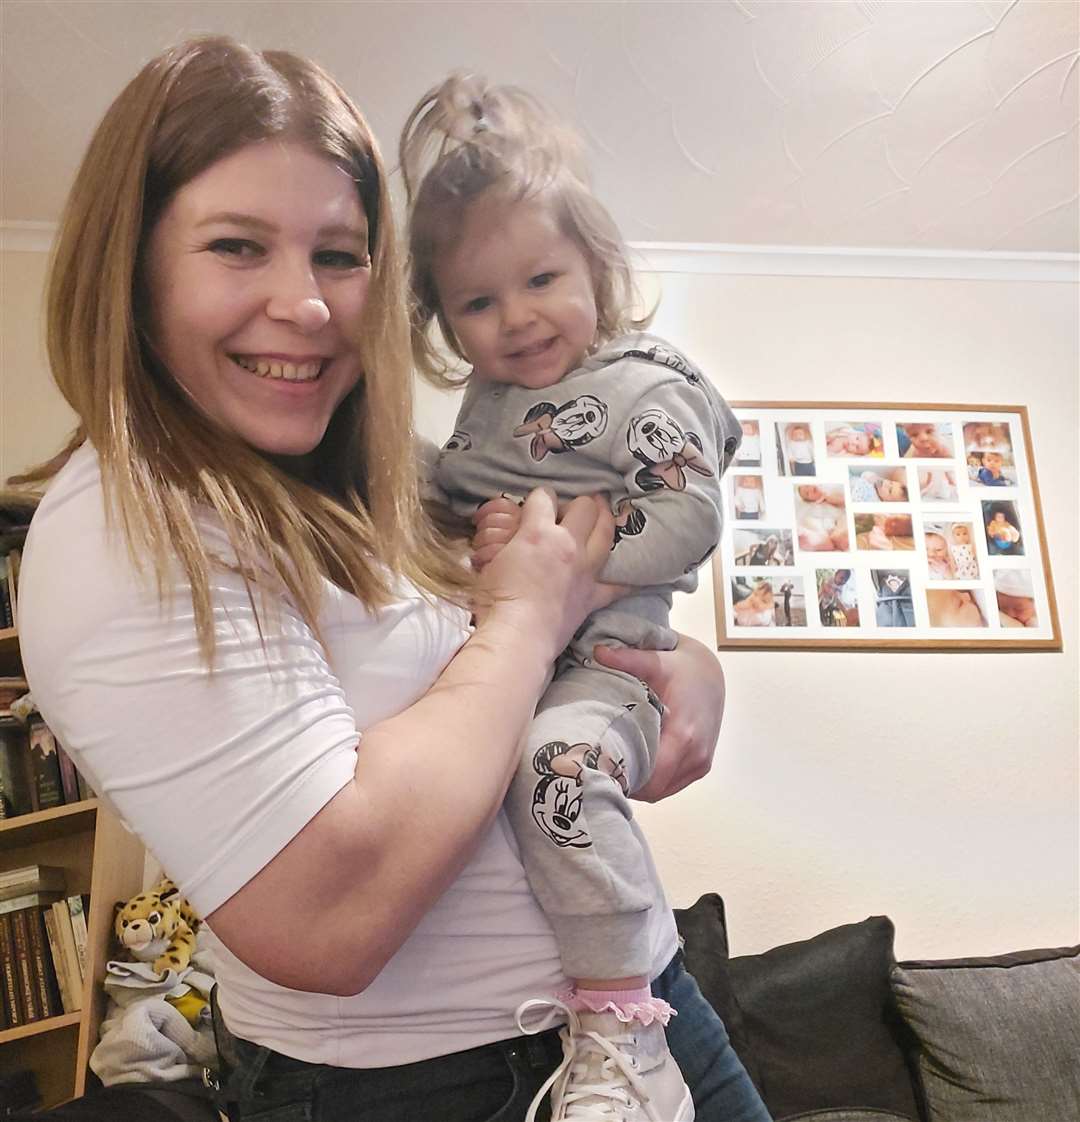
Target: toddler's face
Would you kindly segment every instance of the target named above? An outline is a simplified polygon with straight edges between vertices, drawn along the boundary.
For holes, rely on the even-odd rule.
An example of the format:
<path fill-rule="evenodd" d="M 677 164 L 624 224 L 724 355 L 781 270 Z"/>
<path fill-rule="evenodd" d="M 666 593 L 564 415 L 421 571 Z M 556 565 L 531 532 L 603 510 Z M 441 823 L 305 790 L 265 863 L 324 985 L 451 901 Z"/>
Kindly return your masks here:
<path fill-rule="evenodd" d="M 926 534 L 926 547 L 928 560 L 932 562 L 934 561 L 947 562 L 948 558 L 947 544 L 945 540 L 941 535 L 935 534 Z"/>
<path fill-rule="evenodd" d="M 960 524 L 953 526 L 952 533 L 953 542 L 960 545 L 967 545 L 971 544 L 971 536 L 970 529 L 967 525 Z"/>
<path fill-rule="evenodd" d="M 816 503 L 822 501 L 825 497 L 825 493 L 821 487 L 817 485 L 803 485 L 798 488 L 799 497 L 808 503 Z"/>
<path fill-rule="evenodd" d="M 872 443 L 870 434 L 863 432 L 855 432 L 848 437 L 847 442 L 847 448 L 848 452 L 854 455 L 868 455 L 871 449 Z"/>
<path fill-rule="evenodd" d="M 890 479 L 882 479 L 878 484 L 877 490 L 880 498 L 884 501 L 904 501 L 907 497 L 906 487 L 898 481 Z"/>
<path fill-rule="evenodd" d="M 458 239 L 435 254 L 433 273 L 441 309 L 462 350 L 479 379 L 538 389 L 554 385 L 581 363 L 597 334 L 597 310 L 591 272 L 586 256 L 575 241 L 562 232 L 548 200 L 507 201 L 487 193 L 468 206 Z"/>
<path fill-rule="evenodd" d="M 1000 469 L 1002 465 L 1002 457 L 1000 453 L 996 452 L 985 452 L 983 455 L 983 465 L 989 469 L 994 470 Z"/>
<path fill-rule="evenodd" d="M 808 433 L 805 427 L 797 425 L 791 427 L 788 434 L 790 440 L 797 441 L 804 441 L 808 439 Z"/>
<path fill-rule="evenodd" d="M 756 437 L 758 434 L 758 425 L 756 421 L 744 420 L 739 423 L 744 437 Z"/>
<path fill-rule="evenodd" d="M 936 430 L 934 425 L 908 425 L 905 430 L 916 450 L 925 452 L 936 448 L 937 444 Z"/>

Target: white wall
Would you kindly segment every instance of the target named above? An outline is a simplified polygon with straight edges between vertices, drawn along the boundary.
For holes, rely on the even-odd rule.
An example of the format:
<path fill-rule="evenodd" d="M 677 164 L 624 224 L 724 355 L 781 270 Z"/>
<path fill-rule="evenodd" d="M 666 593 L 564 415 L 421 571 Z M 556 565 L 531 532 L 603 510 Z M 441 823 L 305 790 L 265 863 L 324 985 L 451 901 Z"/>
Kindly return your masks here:
<path fill-rule="evenodd" d="M 1022 282 L 895 280 L 666 274 L 655 330 L 681 344 L 733 399 L 874 400 L 1027 404 L 1066 652 L 958 653 L 725 652 L 729 707 L 713 773 L 677 799 L 640 810 L 674 903 L 684 905 L 710 889 L 725 896 L 736 951 L 748 954 L 876 913 L 892 916 L 901 957 L 943 957 L 1076 942 L 1080 937 L 1080 828 L 1078 824 L 1077 616 L 1078 324 L 1076 285 Z M 675 625 L 707 642 L 716 640 L 710 580 L 676 604 Z M 420 425 L 440 439 L 450 432 L 453 401 L 424 391 Z"/>
<path fill-rule="evenodd" d="M 859 399 L 1028 405 L 1065 648 L 1064 653 L 847 653 L 726 652 L 729 704 L 713 774 L 679 797 L 640 811 L 676 905 L 713 889 L 725 895 L 736 952 L 751 953 L 871 914 L 889 914 L 896 924 L 899 955 L 941 957 L 1076 942 L 1080 923 L 1080 825 L 1078 821 L 1077 607 L 1078 323 L 1075 285 L 1047 283 L 666 275 L 656 329 L 688 349 L 732 399 Z M 4 344 L 0 372 L 0 473 L 9 474 L 51 453 L 71 426 L 71 416 L 48 380 L 38 341 L 43 255 L 6 253 L 0 255 Z M 715 638 L 710 581 L 677 605 L 675 624 L 709 643 Z M 454 399 L 422 389 L 420 428 L 441 441 L 451 429 Z"/>

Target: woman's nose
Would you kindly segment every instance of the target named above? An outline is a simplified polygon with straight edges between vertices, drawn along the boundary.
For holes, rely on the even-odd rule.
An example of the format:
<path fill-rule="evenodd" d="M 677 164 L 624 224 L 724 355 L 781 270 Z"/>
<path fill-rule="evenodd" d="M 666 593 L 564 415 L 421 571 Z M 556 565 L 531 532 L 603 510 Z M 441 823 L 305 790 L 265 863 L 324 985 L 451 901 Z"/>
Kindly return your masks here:
<path fill-rule="evenodd" d="M 267 314 L 271 319 L 291 323 L 302 333 L 311 334 L 323 328 L 330 321 L 330 311 L 309 268 L 278 277 L 266 308 Z"/>

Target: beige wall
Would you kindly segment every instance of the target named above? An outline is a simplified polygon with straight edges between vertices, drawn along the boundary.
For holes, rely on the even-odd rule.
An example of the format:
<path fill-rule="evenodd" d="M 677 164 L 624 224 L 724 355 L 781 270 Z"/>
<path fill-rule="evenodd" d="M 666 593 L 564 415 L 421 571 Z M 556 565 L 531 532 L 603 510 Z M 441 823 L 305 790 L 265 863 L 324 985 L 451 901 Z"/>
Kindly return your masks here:
<path fill-rule="evenodd" d="M 1066 649 L 1063 654 L 883 654 L 733 652 L 723 655 L 730 690 L 725 726 L 713 774 L 674 800 L 639 811 L 676 904 L 713 889 L 725 895 L 736 950 L 745 954 L 876 913 L 893 917 L 901 956 L 951 956 L 1077 941 L 1080 904 L 1080 830 L 1077 802 L 1077 535 L 1078 322 L 1075 285 L 1038 283 L 666 275 L 657 329 L 686 347 L 731 398 L 963 401 L 1028 405 Z M 70 414 L 46 377 L 38 341 L 43 255 L 3 253 L 3 343 L 0 377 L 0 470 L 9 473 L 51 453 L 71 426 Z M 711 590 L 708 583 L 677 605 L 676 625 L 708 642 L 714 639 Z M 426 389 L 421 392 L 420 427 L 440 441 L 450 432 L 454 400 Z"/>
<path fill-rule="evenodd" d="M 45 356 L 42 305 L 47 257 L 45 253 L 0 251 L 0 482 L 49 456 L 58 449 L 75 424 L 75 419 L 50 378 Z"/>
<path fill-rule="evenodd" d="M 683 345 L 732 399 L 950 401 L 1028 405 L 1066 653 L 972 654 L 727 652 L 723 656 L 730 696 L 714 773 L 674 800 L 640 811 L 674 903 L 684 905 L 710 889 L 725 896 L 736 951 L 750 953 L 873 914 L 889 914 L 896 924 L 898 952 L 905 956 L 952 956 L 1076 942 L 1080 936 L 1080 833 L 1077 792 L 1077 324 L 1076 285 L 1014 282 L 665 275 L 656 330 Z M 676 626 L 708 642 L 716 639 L 710 581 L 692 597 L 677 598 Z M 450 432 L 453 402 L 425 391 L 420 425 L 441 439 Z"/>

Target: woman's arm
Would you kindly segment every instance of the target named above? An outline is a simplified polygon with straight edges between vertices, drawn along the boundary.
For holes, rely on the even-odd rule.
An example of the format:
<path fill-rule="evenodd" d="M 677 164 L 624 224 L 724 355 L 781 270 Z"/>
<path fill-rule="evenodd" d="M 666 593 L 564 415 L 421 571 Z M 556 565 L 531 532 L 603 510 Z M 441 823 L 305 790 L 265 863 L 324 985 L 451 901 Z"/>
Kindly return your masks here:
<path fill-rule="evenodd" d="M 525 501 L 519 531 L 480 576 L 480 592 L 494 596 L 475 632 L 427 694 L 407 710 L 364 731 L 353 782 L 340 791 L 279 854 L 208 918 L 214 931 L 238 958 L 262 975 L 281 985 L 345 995 L 363 991 L 462 869 L 498 811 L 518 759 L 519 745 L 555 658 L 588 613 L 611 599 L 593 580 L 611 548 L 612 522 L 607 508 L 588 499 L 574 501 L 557 522 L 553 495 L 537 490 Z"/>
<path fill-rule="evenodd" d="M 674 794 L 709 773 L 717 744 L 725 705 L 725 680 L 720 661 L 708 647 L 687 635 L 681 635 L 674 651 L 657 651 L 597 646 L 593 654 L 601 664 L 630 673 L 646 681 L 665 705 L 656 763 L 649 781 L 632 795 L 636 800 L 655 802 Z"/>

